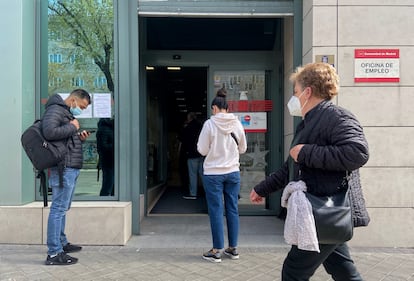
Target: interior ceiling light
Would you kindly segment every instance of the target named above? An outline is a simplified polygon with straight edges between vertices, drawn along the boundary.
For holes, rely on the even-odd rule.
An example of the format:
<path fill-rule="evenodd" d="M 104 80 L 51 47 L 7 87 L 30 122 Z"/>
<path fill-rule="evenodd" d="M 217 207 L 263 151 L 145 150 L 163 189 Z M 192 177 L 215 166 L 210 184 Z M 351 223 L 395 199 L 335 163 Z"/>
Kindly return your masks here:
<path fill-rule="evenodd" d="M 147 66 L 145 67 L 147 71 L 156 69 L 152 66 Z"/>
<path fill-rule="evenodd" d="M 175 66 L 169 66 L 168 65 L 167 70 L 180 71 L 181 69 L 181 67 Z"/>

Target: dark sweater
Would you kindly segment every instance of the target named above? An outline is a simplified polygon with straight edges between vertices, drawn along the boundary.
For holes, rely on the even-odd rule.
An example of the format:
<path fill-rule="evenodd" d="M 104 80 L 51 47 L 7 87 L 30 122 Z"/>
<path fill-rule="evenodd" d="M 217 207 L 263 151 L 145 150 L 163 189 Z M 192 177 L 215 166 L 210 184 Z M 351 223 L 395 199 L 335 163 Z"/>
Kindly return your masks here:
<path fill-rule="evenodd" d="M 195 158 L 202 157 L 200 153 L 198 152 L 197 148 L 197 144 L 198 138 L 202 128 L 202 125 L 198 120 L 194 119 L 193 120 L 189 122 L 185 128 L 183 130 L 181 135 L 179 139 L 182 143 L 182 148 L 184 151 L 187 158 Z"/>

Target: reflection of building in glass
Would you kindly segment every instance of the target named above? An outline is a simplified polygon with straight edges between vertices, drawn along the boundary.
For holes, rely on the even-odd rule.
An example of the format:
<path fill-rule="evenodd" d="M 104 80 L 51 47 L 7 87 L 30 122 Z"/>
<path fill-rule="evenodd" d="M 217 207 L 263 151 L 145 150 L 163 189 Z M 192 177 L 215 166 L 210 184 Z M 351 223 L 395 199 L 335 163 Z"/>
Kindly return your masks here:
<path fill-rule="evenodd" d="M 49 40 L 49 45 L 48 50 L 49 54 L 48 67 L 48 75 L 49 95 L 58 92 L 67 92 L 74 87 L 83 87 L 87 89 L 91 92 L 108 92 L 107 79 L 99 68 L 91 58 L 85 57 L 82 53 L 83 51 L 69 42 L 61 40 L 57 41 Z"/>
<path fill-rule="evenodd" d="M 113 92 L 113 63 L 114 59 L 113 50 L 113 7 L 112 0 L 106 0 L 94 1 L 85 7 L 82 1 L 62 1 L 48 0 L 48 75 L 49 95 L 59 92 L 69 92 L 75 87 L 80 87 L 84 88 L 90 92 Z"/>

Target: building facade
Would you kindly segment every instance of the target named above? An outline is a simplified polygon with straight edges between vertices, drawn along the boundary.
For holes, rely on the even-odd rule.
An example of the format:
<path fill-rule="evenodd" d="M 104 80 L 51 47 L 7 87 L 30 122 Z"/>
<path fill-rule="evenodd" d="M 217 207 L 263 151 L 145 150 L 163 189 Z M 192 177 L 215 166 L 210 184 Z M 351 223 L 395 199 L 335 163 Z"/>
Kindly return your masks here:
<path fill-rule="evenodd" d="M 0 28 L 3 39 L 0 43 L 1 79 L 4 90 L 0 129 L 4 132 L 0 149 L 2 160 L 0 198 L 0 221 L 4 227 L 0 231 L 0 243 L 45 244 L 48 207 L 44 207 L 38 180 L 21 146 L 19 139 L 24 129 L 42 115 L 44 103 L 51 94 L 64 94 L 77 87 L 84 88 L 93 94 L 92 109 L 81 120 L 82 127 L 96 129 L 100 118 L 113 118 L 115 122 L 115 186 L 113 196 L 99 196 L 101 179 L 97 177 L 96 141 L 94 137 L 84 146 L 85 160 L 72 207 L 68 213 L 67 230 L 74 243 L 124 245 L 132 235 L 139 235 L 141 221 L 146 215 L 178 212 L 171 206 L 159 211 L 158 206 L 165 194 L 182 185 L 177 137 L 187 112 L 195 112 L 202 121 L 209 116 L 209 105 L 217 89 L 223 87 L 227 88 L 232 111 L 239 115 L 245 126 L 249 146 L 247 155 L 241 158 L 242 184 L 240 207 L 241 215 L 279 215 L 279 194 L 271 195 L 262 206 L 253 206 L 248 201 L 248 193 L 254 184 L 281 165 L 286 157 L 296 121 L 289 116 L 285 106 L 292 93 L 289 75 L 297 66 L 316 61 L 326 61 L 334 65 L 341 78 L 341 89 L 335 103 L 352 111 L 362 124 L 370 146 L 370 160 L 361 170 L 361 179 L 371 222 L 368 227 L 356 229 L 351 246 L 413 247 L 414 213 L 414 190 L 409 186 L 414 180 L 414 163 L 409 150 L 414 131 L 411 116 L 414 112 L 410 105 L 414 94 L 414 78 L 410 62 L 414 61 L 413 6 L 410 0 L 385 1 L 377 0 L 357 1 L 353 0 L 217 1 L 94 1 L 99 7 L 108 6 L 107 23 L 111 26 L 103 34 L 108 36 L 108 68 L 96 66 L 100 59 L 105 60 L 97 44 L 87 52 L 76 49 L 83 44 L 77 37 L 70 43 L 53 28 L 63 26 L 54 22 L 53 1 L 1 0 L 0 5 Z M 81 57 L 90 64 L 82 67 L 74 62 Z M 191 208 L 183 212 L 206 214 Z M 84 6 L 84 1 L 67 1 Z M 87 15 L 91 20 L 94 16 L 92 10 Z"/>

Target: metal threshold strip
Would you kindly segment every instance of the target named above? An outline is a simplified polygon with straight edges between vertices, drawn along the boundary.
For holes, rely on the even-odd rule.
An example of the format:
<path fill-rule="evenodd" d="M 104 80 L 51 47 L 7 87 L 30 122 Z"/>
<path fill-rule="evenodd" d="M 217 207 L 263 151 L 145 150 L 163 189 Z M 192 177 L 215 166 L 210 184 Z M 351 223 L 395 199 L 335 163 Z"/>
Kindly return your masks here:
<path fill-rule="evenodd" d="M 138 16 L 149 17 L 199 17 L 201 18 L 206 17 L 229 18 L 276 18 L 293 16 L 293 13 L 203 13 L 181 12 L 150 12 L 138 11 Z"/>

